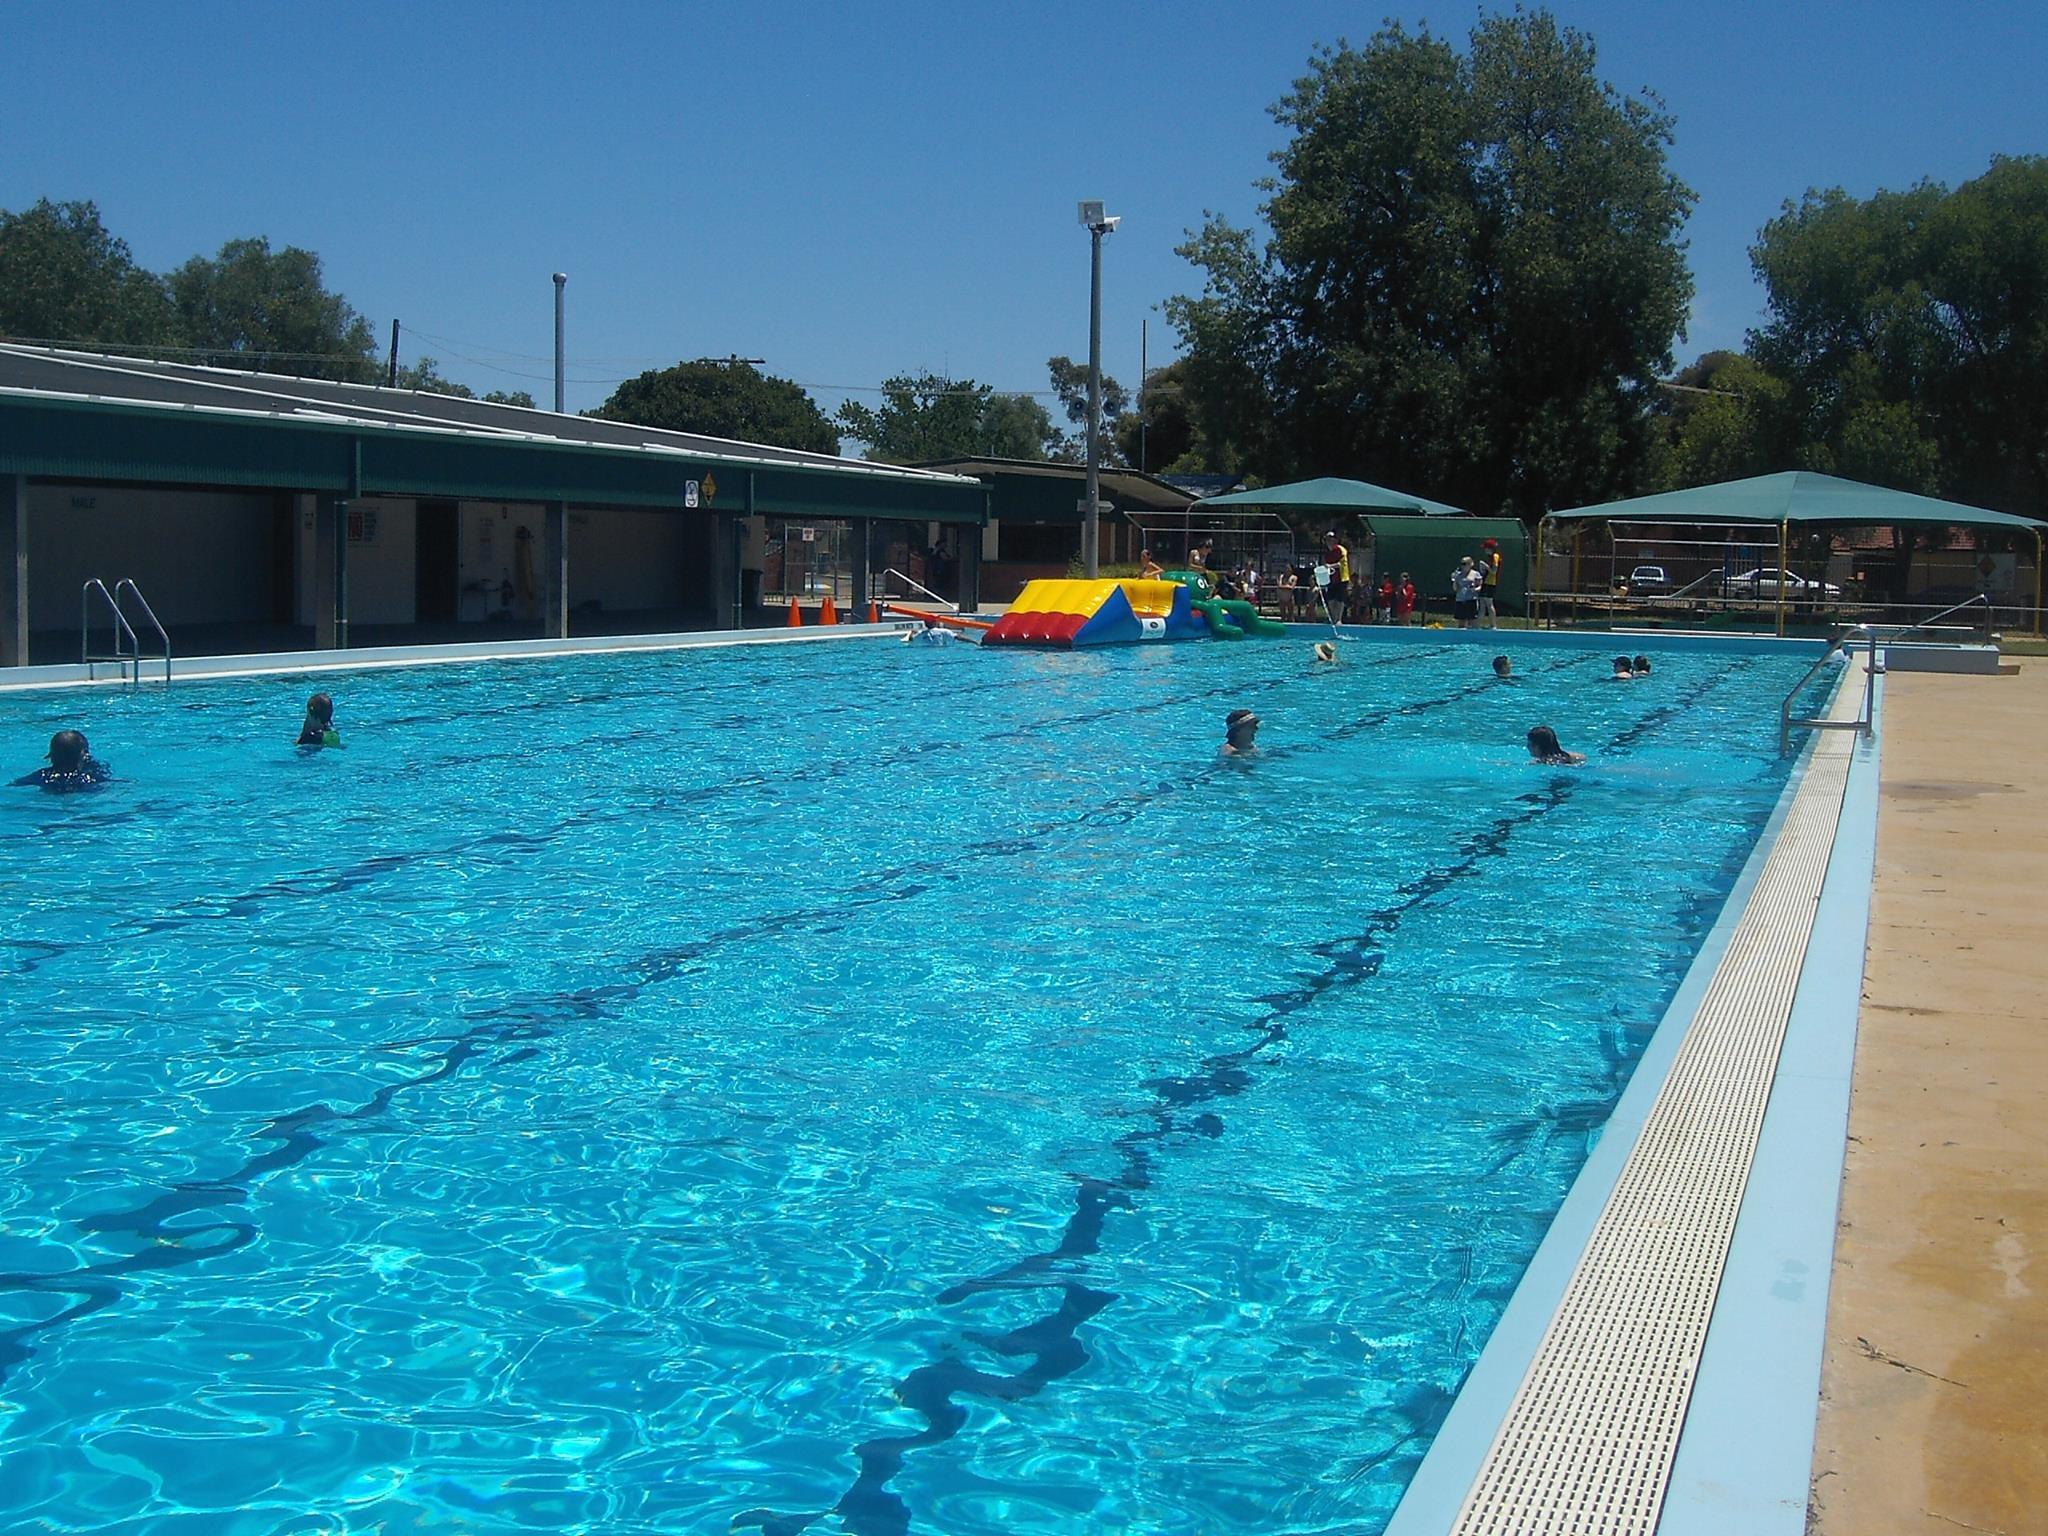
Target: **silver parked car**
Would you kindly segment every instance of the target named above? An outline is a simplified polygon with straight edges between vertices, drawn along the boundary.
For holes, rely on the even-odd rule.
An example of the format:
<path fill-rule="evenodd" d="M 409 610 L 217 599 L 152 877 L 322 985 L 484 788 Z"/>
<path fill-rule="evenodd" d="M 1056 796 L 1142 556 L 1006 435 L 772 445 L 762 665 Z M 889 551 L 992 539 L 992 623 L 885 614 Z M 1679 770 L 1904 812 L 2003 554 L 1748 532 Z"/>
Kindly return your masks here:
<path fill-rule="evenodd" d="M 1746 572 L 1729 576 L 1723 581 L 1723 595 L 1732 598 L 1774 601 L 1780 589 L 1780 568 L 1757 568 Z M 1836 584 L 1806 578 L 1787 569 L 1783 574 L 1783 591 L 1787 597 L 1805 600 L 1834 600 L 1842 597 L 1842 589 Z"/>

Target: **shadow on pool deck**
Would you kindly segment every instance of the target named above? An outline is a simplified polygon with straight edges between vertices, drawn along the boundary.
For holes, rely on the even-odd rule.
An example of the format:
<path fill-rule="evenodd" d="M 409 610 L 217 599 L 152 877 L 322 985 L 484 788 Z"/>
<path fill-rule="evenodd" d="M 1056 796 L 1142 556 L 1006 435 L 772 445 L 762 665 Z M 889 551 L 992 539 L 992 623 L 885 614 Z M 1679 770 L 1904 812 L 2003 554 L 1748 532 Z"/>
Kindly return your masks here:
<path fill-rule="evenodd" d="M 2013 677 L 1894 674 L 1887 679 L 1876 873 L 1815 1456 L 1811 1529 L 1826 1536 L 1973 1531 L 2012 1536 L 2048 1529 L 2048 1262 L 2048 1148 L 2040 1109 L 2048 1083 L 2048 1036 L 2041 1003 L 2048 979 L 2048 662 L 2029 662 Z"/>

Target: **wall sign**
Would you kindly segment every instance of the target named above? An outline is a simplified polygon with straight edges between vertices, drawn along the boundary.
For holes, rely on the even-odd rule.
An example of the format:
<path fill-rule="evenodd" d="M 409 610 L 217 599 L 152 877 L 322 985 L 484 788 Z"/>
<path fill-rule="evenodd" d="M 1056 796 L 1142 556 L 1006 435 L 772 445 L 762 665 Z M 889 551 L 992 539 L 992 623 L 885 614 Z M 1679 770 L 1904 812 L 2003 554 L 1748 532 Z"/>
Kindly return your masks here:
<path fill-rule="evenodd" d="M 700 505 L 700 483 L 696 480 L 687 480 L 684 486 L 684 504 L 686 508 L 695 509 Z"/>

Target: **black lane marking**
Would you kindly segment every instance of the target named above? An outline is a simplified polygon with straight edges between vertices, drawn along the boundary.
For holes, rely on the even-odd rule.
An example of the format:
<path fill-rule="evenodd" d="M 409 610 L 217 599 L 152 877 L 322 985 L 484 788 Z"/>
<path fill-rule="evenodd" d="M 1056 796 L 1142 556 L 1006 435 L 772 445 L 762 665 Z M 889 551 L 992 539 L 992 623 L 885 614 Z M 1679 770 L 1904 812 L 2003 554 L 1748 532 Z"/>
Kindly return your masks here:
<path fill-rule="evenodd" d="M 916 1368 L 895 1388 L 899 1403 L 926 1418 L 926 1427 L 914 1434 L 866 1440 L 851 1448 L 860 1472 L 832 1508 L 791 1516 L 756 1507 L 733 1516 L 732 1528 L 758 1527 L 767 1536 L 794 1536 L 833 1514 L 856 1536 L 909 1536 L 911 1509 L 889 1486 L 909 1451 L 951 1440 L 966 1426 L 967 1412 L 953 1399 L 972 1395 L 1006 1402 L 1026 1398 L 1079 1369 L 1090 1357 L 1078 1334 L 1081 1326 L 1119 1297 L 1054 1273 L 1098 1254 L 1109 1213 L 1134 1209 L 1136 1195 L 1152 1186 L 1157 1149 L 1224 1134 L 1223 1120 L 1205 1107 L 1250 1090 L 1257 1057 L 1288 1039 L 1290 1019 L 1330 997 L 1377 977 L 1385 959 L 1385 946 L 1405 917 L 1505 853 L 1515 831 L 1567 802 L 1576 782 L 1560 775 L 1544 789 L 1517 797 L 1517 807 L 1462 844 L 1457 859 L 1404 884 L 1351 935 L 1310 946 L 1324 965 L 1298 985 L 1261 998 L 1268 1011 L 1243 1027 L 1253 1038 L 1235 1049 L 1209 1055 L 1187 1076 L 1153 1078 L 1141 1084 L 1153 1097 L 1136 1115 L 1151 1123 L 1110 1143 L 1122 1162 L 1116 1174 L 1076 1177 L 1072 1211 L 1053 1246 L 940 1292 L 937 1304 L 950 1308 L 988 1291 L 1052 1290 L 1059 1297 L 1054 1311 L 1003 1337 L 999 1354 L 1029 1354 L 1029 1364 L 1007 1375 L 981 1371 L 951 1356 Z M 994 1342 L 970 1332 L 966 1339 L 995 1348 Z"/>
<path fill-rule="evenodd" d="M 628 808 L 591 809 L 573 814 L 538 832 L 497 831 L 438 848 L 372 856 L 341 868 L 280 877 L 237 895 L 192 902 L 152 919 L 130 919 L 119 930 L 131 934 L 156 934 L 199 923 L 251 916 L 271 902 L 329 898 L 357 890 L 411 865 L 458 859 L 493 847 L 536 851 L 579 829 L 642 819 L 648 807 L 638 803 Z M 1212 687 L 1119 708 L 1059 715 L 962 741 L 941 739 L 895 747 L 866 756 L 814 764 L 777 774 L 741 773 L 711 784 L 662 793 L 658 802 L 664 806 L 709 803 L 746 790 L 843 780 L 858 772 L 901 766 L 921 758 L 972 749 L 1000 741 L 1022 739 L 1105 719 L 1156 713 L 1207 699 L 1230 695 L 1259 696 L 1300 680 L 1289 676 Z M 1381 667 L 1414 664 L 1453 649 L 1439 646 L 1368 664 Z"/>
<path fill-rule="evenodd" d="M 1198 770 L 1074 816 L 1049 820 L 1011 836 L 878 872 L 821 905 L 754 918 L 694 941 L 649 952 L 625 969 L 627 980 L 491 1008 L 458 1035 L 391 1043 L 385 1050 L 441 1046 L 426 1072 L 387 1085 L 357 1108 L 340 1111 L 320 1101 L 276 1116 L 251 1136 L 278 1144 L 220 1178 L 181 1182 L 143 1204 L 80 1224 L 85 1231 L 125 1234 L 146 1245 L 129 1255 L 54 1274 L 0 1271 L 0 1290 L 76 1297 L 74 1304 L 44 1319 L 0 1330 L 0 1381 L 33 1355 L 36 1336 L 114 1304 L 124 1293 L 122 1277 L 199 1262 L 246 1246 L 259 1235 L 251 1222 L 170 1225 L 198 1211 L 246 1204 L 260 1179 L 302 1162 L 332 1139 L 319 1131 L 381 1116 L 399 1094 L 444 1079 L 496 1046 L 514 1046 L 498 1063 L 528 1055 L 532 1044 L 568 1023 L 594 1021 L 734 942 L 838 923 L 866 908 L 921 896 L 936 883 L 963 880 L 963 864 L 1031 850 L 1062 830 L 1128 821 L 1145 805 L 1209 778 L 1224 764 L 1210 760 Z M 392 855 L 364 861 L 316 886 L 279 882 L 231 900 L 231 910 L 249 910 L 262 901 L 360 886 L 419 855 Z M 1258 692 L 1299 681 L 1290 677 L 1175 696 L 1114 712 L 1121 715 L 1176 707 L 1221 692 Z M 494 832 L 461 847 L 507 842 L 544 842 L 566 827 L 614 817 L 579 816 L 544 836 Z M 1415 705 L 1376 712 L 1332 734 L 1332 740 L 1354 735 L 1371 722 L 1414 711 Z M 691 799 L 721 795 L 737 785 L 771 782 L 760 774 L 685 793 Z M 816 770 L 814 777 L 843 777 L 855 765 L 840 763 Z M 1385 665 L 1412 663 L 1450 647 L 1398 657 Z M 957 743 L 927 744 L 904 750 L 903 759 Z M 224 1232 L 218 1243 L 190 1240 Z M 1467 688 L 1437 702 L 1468 696 Z M 142 931 L 176 925 L 160 921 Z"/>

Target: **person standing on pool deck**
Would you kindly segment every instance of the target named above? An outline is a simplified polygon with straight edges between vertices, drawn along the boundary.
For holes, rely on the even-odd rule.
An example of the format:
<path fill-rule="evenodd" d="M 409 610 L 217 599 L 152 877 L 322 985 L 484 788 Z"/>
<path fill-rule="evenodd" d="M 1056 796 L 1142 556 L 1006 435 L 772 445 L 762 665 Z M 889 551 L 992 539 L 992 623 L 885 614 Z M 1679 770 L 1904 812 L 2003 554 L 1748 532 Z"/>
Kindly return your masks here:
<path fill-rule="evenodd" d="M 1226 738 L 1218 754 L 1224 757 L 1248 757 L 1257 754 L 1255 739 L 1260 719 L 1251 709 L 1240 708 L 1232 711 L 1226 716 Z"/>
<path fill-rule="evenodd" d="M 1393 617 L 1396 624 L 1406 625 L 1412 623 L 1417 603 L 1418 594 L 1409 572 L 1401 572 L 1393 597 Z"/>
<path fill-rule="evenodd" d="M 342 743 L 333 725 L 333 700 L 324 693 L 316 693 L 308 699 L 305 718 L 296 745 L 302 748 L 340 747 Z"/>
<path fill-rule="evenodd" d="M 1478 612 L 1478 596 L 1484 579 L 1471 555 L 1465 556 L 1451 574 L 1454 603 L 1454 616 L 1458 628 L 1467 629 L 1474 628 Z"/>
<path fill-rule="evenodd" d="M 1483 541 L 1480 563 L 1483 581 L 1478 598 L 1478 614 L 1482 628 L 1496 628 L 1496 604 L 1501 558 L 1496 539 L 1489 538 Z"/>
<path fill-rule="evenodd" d="M 1395 590 L 1393 577 L 1389 574 L 1381 576 L 1374 597 L 1374 616 L 1377 623 L 1383 625 L 1392 624 Z"/>
<path fill-rule="evenodd" d="M 1326 546 L 1323 559 L 1330 569 L 1329 581 L 1325 596 L 1333 624 L 1345 623 L 1350 581 L 1350 561 L 1348 549 L 1340 542 L 1337 533 L 1333 530 L 1326 534 Z"/>
<path fill-rule="evenodd" d="M 1527 735 L 1527 744 L 1530 755 L 1537 763 L 1547 766 L 1576 766 L 1585 763 L 1585 756 L 1563 749 L 1553 728 L 1547 725 L 1539 725 L 1530 729 Z"/>
<path fill-rule="evenodd" d="M 58 731 L 51 739 L 47 755 L 49 766 L 13 781 L 13 787 L 38 787 L 57 793 L 66 793 L 98 787 L 112 777 L 108 766 L 91 756 L 88 742 L 83 733 L 74 729 Z"/>

